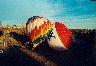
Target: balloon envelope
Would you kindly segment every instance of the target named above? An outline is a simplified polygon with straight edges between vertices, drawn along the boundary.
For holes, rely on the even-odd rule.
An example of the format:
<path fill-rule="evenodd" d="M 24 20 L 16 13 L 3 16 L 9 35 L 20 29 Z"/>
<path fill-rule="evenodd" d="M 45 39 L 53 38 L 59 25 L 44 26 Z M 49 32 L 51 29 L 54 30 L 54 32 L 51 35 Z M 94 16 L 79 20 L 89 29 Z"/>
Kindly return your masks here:
<path fill-rule="evenodd" d="M 72 33 L 64 24 L 57 22 L 56 21 L 53 25 L 52 29 L 53 29 L 50 35 L 51 35 L 51 37 L 49 36 L 48 40 L 47 38 L 48 43 L 50 46 L 52 48 L 56 50 L 63 51 L 69 48 L 71 44 L 72 38 Z"/>
<path fill-rule="evenodd" d="M 35 43 L 40 43 L 40 41 L 42 41 L 46 38 L 48 33 L 50 32 L 51 26 L 51 22 L 47 19 L 42 17 L 36 16 L 33 17 L 28 19 L 30 20 L 28 20 L 26 26 L 27 32 L 27 33 L 34 44 Z"/>

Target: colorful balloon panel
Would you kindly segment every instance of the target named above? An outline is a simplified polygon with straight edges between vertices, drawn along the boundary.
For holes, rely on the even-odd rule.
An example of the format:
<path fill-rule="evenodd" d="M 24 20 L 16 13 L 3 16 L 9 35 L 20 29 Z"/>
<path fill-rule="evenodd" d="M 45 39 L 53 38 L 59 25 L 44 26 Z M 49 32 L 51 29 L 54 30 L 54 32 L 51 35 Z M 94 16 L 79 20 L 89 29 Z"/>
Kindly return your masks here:
<path fill-rule="evenodd" d="M 36 16 L 38 17 L 35 16 L 31 18 L 27 21 L 26 27 L 27 25 L 27 33 L 31 39 L 33 43 L 37 43 L 44 40 L 47 36 L 46 36 L 51 29 L 52 26 L 50 21 L 47 19 L 42 17 Z"/>
<path fill-rule="evenodd" d="M 63 24 L 59 22 L 55 22 L 53 25 L 52 29 L 53 29 L 51 33 L 52 34 L 48 34 L 52 36 L 49 36 L 47 40 L 49 45 L 50 45 L 50 47 L 56 50 L 64 51 L 65 50 L 69 48 L 71 44 L 72 40 L 72 32 Z"/>

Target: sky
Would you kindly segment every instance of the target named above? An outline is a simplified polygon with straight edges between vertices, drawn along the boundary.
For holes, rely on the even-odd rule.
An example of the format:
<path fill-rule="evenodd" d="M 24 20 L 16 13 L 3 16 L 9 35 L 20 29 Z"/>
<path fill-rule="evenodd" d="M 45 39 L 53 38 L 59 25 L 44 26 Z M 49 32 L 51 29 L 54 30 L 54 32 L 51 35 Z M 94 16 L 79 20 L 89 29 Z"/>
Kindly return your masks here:
<path fill-rule="evenodd" d="M 59 22 L 57 21 L 61 22 L 67 26 L 68 28 L 72 29 L 76 28 L 74 29 L 78 28 L 76 29 L 96 29 L 96 1 L 84 0 L 0 0 L 0 21 L 1 21 L 3 25 L 8 25 L 6 24 L 13 25 L 19 25 L 23 22 L 24 23 L 26 23 L 28 19 L 29 18 L 33 16 L 40 16 L 44 17 L 48 19 L 54 23 L 55 22 Z"/>

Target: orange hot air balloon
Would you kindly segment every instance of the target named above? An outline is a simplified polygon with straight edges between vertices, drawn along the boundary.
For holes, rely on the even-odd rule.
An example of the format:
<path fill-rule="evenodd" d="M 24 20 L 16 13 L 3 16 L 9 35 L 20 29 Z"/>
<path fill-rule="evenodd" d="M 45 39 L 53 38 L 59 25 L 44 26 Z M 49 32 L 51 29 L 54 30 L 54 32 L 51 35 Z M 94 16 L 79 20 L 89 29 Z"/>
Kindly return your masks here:
<path fill-rule="evenodd" d="M 27 33 L 34 44 L 40 43 L 46 39 L 48 34 L 49 34 L 50 31 L 52 27 L 51 22 L 47 19 L 42 17 L 36 16 L 32 16 L 34 17 L 29 18 L 26 24 Z"/>

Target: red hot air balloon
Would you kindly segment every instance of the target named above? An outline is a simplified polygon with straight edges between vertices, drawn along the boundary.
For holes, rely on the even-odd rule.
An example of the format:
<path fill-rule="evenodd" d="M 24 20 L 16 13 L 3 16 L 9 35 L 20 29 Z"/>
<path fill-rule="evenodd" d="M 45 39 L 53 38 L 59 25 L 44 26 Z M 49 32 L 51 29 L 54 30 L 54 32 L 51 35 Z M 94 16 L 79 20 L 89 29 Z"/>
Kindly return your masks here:
<path fill-rule="evenodd" d="M 59 22 L 56 22 L 54 23 L 52 28 L 53 28 L 52 32 L 50 33 L 47 40 L 49 45 L 50 45 L 50 47 L 56 50 L 63 51 L 69 48 L 71 44 L 72 40 L 72 32 L 63 24 Z"/>
<path fill-rule="evenodd" d="M 27 33 L 32 41 L 34 45 L 37 45 L 35 47 L 47 38 L 47 36 L 50 32 L 52 26 L 51 22 L 47 19 L 42 17 L 36 16 L 33 17 L 28 19 L 27 23 L 26 24 Z"/>

